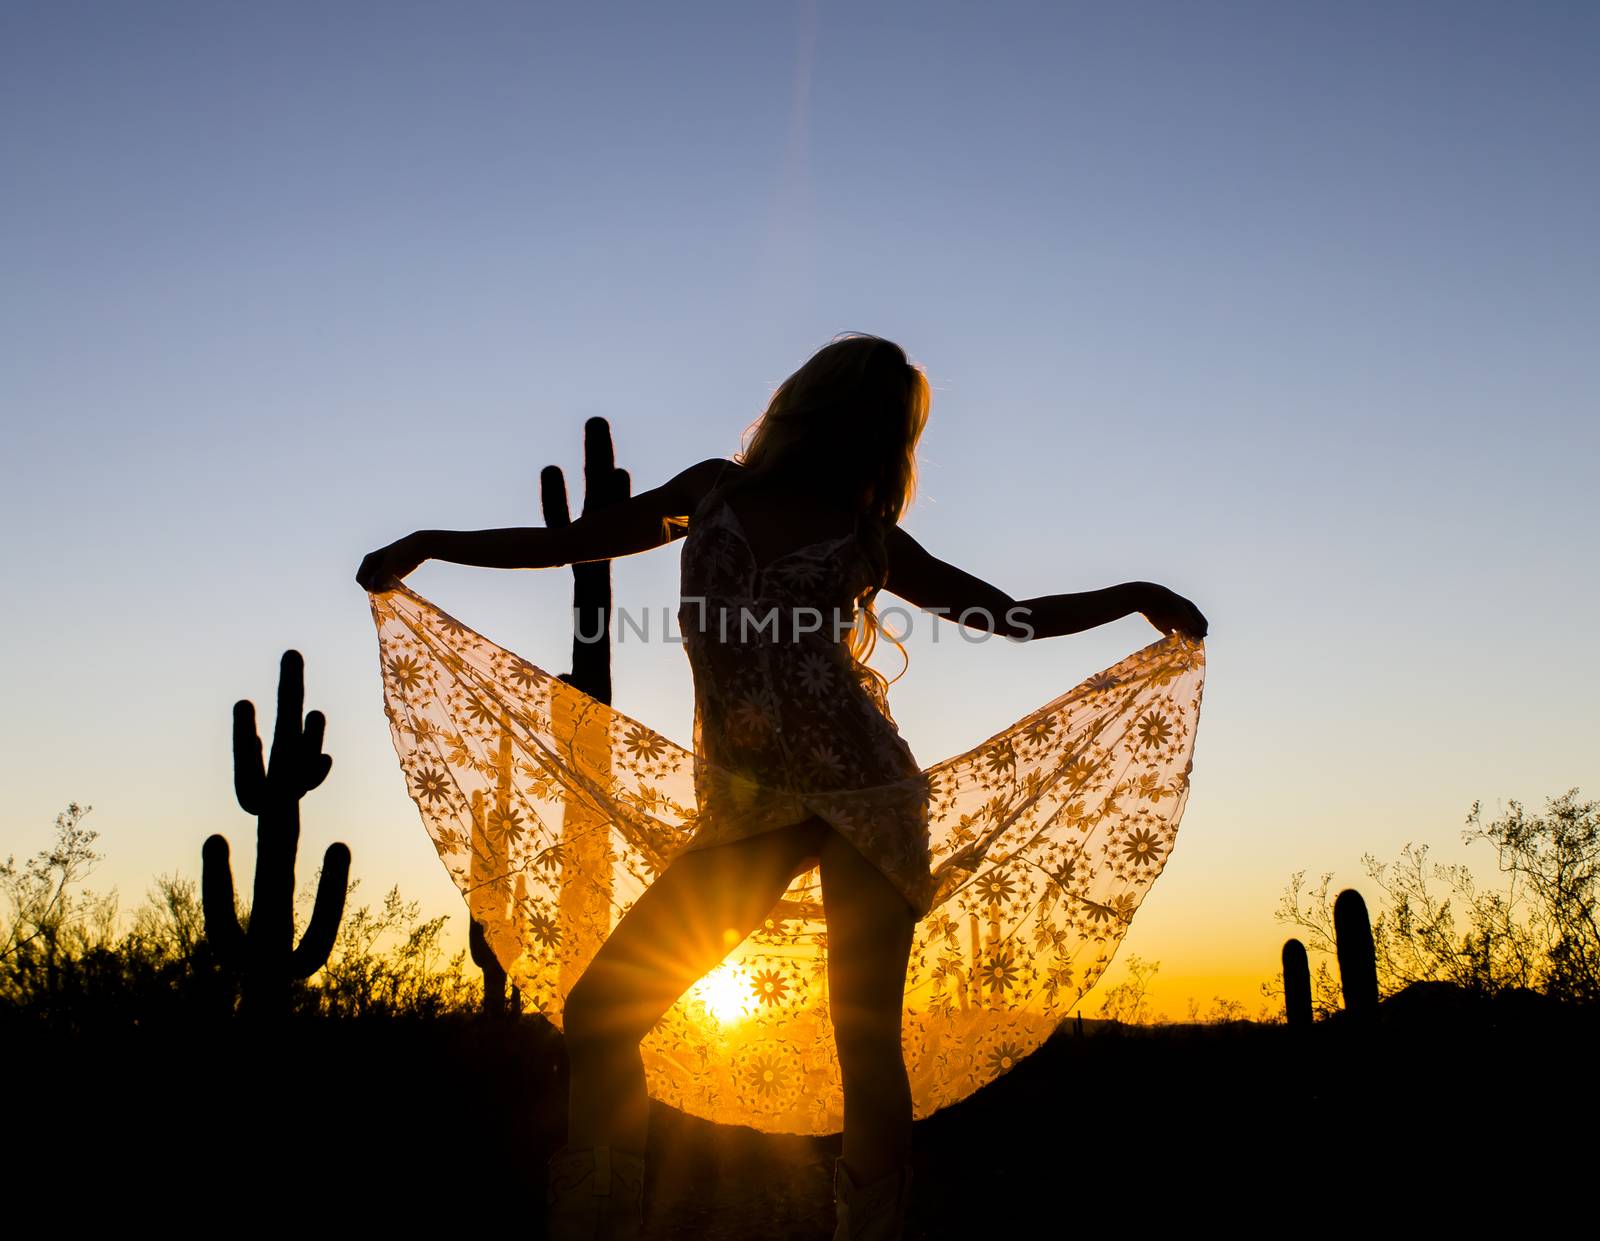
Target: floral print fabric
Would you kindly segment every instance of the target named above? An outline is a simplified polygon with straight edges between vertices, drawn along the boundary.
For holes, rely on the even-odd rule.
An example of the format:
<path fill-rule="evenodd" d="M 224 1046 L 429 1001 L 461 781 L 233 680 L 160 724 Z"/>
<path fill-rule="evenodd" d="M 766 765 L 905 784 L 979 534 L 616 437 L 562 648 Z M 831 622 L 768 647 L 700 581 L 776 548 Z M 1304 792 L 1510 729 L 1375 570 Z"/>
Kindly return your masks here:
<path fill-rule="evenodd" d="M 855 535 L 812 543 L 759 566 L 734 509 L 724 500 L 711 503 L 693 526 L 683 550 L 679 623 L 695 682 L 694 776 L 699 816 L 690 848 L 706 847 L 820 815 L 845 836 L 892 882 L 920 918 L 933 900 L 928 822 L 929 782 L 896 728 L 860 680 L 846 642 L 861 596 L 879 584 Z"/>
<path fill-rule="evenodd" d="M 918 1118 L 970 1095 L 1039 1046 L 1102 974 L 1170 852 L 1187 797 L 1204 671 L 1203 644 L 1171 634 L 1076 686 L 970 751 L 920 769 L 895 727 L 857 680 L 832 613 L 849 617 L 874 575 L 853 537 L 811 544 L 759 567 L 731 508 L 723 503 L 696 515 L 683 548 L 681 631 L 695 677 L 694 748 L 686 749 L 476 633 L 404 586 L 368 596 L 378 633 L 386 713 L 407 786 L 440 857 L 528 1007 L 561 1024 L 562 1001 L 613 926 L 676 854 L 822 814 L 876 864 L 920 914 L 904 991 L 903 1044 Z M 818 870 L 798 875 L 764 925 L 672 1007 L 641 1044 L 651 1096 L 703 1118 L 776 1132 L 826 1134 L 842 1128 L 843 1094 L 828 1010 L 826 938 Z M 824 613 L 823 629 L 793 639 L 805 608 Z M 749 606 L 756 614 L 740 641 L 737 616 Z"/>

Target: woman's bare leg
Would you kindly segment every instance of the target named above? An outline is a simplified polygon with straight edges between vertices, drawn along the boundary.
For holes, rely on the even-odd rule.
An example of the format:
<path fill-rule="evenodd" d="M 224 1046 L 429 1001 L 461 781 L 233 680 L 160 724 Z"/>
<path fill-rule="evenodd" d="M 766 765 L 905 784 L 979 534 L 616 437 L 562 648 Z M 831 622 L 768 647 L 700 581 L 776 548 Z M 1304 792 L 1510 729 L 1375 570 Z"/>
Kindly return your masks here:
<path fill-rule="evenodd" d="M 907 966 L 917 918 L 898 891 L 848 840 L 830 828 L 819 853 L 828 936 L 828 965 L 831 1008 L 844 1086 L 843 1158 L 858 1183 L 866 1184 L 899 1169 L 910 1152 L 912 1101 L 901 1041 L 901 1021 Z"/>
<path fill-rule="evenodd" d="M 626 913 L 567 997 L 563 1023 L 570 1063 L 569 1147 L 604 1145 L 642 1156 L 646 1139 L 648 1100 L 639 1043 L 661 1016 L 701 977 L 727 956 L 748 934 L 762 924 L 795 875 L 816 862 L 826 822 L 816 819 L 726 844 L 688 852 L 677 857 Z"/>

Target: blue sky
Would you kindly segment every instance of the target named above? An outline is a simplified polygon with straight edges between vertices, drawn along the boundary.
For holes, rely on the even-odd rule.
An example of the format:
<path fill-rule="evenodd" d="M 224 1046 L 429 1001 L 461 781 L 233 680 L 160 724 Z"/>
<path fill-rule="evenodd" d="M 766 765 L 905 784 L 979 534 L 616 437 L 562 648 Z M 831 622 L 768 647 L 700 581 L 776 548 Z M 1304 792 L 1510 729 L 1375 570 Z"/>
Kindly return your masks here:
<path fill-rule="evenodd" d="M 198 873 L 203 837 L 223 829 L 248 870 L 252 827 L 231 797 L 228 719 L 236 697 L 269 705 L 282 649 L 306 654 L 309 704 L 327 711 L 334 775 L 305 803 L 304 874 L 328 839 L 350 842 L 362 900 L 396 884 L 463 933 L 464 911 L 405 793 L 382 713 L 374 630 L 353 570 L 365 552 L 415 528 L 536 524 L 539 467 L 577 468 L 582 420 L 604 414 L 640 490 L 701 457 L 731 454 L 774 386 L 837 331 L 870 330 L 901 342 L 934 382 L 920 496 L 905 524 L 932 551 L 1022 597 L 1146 577 L 1192 596 L 1213 623 L 1192 795 L 1174 855 L 1121 950 L 1163 962 L 1156 997 L 1176 1014 L 1187 995 L 1248 997 L 1277 966 L 1277 893 L 1301 867 L 1362 884 L 1361 852 L 1392 858 L 1409 839 L 1490 873 L 1492 860 L 1457 844 L 1466 810 L 1598 785 L 1593 644 L 1600 247 L 1596 226 L 1600 12 L 1585 4 L 655 5 L 180 3 L 14 3 L 0 12 L 0 411 L 7 676 L 0 852 L 32 853 L 69 799 L 91 804 L 107 860 L 94 880 L 135 905 L 156 872 Z M 1023 647 L 913 637 L 895 713 L 927 764 L 964 749 L 1155 636 L 1133 618 L 1092 633 Z M 409 581 L 462 620 L 548 668 L 566 667 L 569 575 L 432 565 Z M 618 648 L 616 706 L 683 741 L 690 735 L 690 677 L 680 646 L 634 643 Z M 675 599 L 676 547 L 617 564 L 619 600 L 656 609 Z"/>

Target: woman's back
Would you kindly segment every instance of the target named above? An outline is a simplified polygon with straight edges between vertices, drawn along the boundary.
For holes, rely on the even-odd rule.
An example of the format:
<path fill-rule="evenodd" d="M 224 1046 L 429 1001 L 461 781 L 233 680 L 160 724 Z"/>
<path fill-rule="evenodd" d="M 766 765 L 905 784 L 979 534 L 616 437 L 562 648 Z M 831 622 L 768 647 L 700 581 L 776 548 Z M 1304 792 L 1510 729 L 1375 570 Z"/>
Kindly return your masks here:
<path fill-rule="evenodd" d="M 928 890 L 927 785 L 918 763 L 864 680 L 847 644 L 861 597 L 882 583 L 857 526 L 825 525 L 816 509 L 806 516 L 820 519 L 806 527 L 759 494 L 748 507 L 753 521 L 766 520 L 770 555 L 761 555 L 728 496 L 712 492 L 694 515 L 682 554 L 680 628 L 694 677 L 697 783 L 703 790 L 697 845 L 717 844 L 820 812 L 879 864 L 915 907 L 923 904 Z"/>
<path fill-rule="evenodd" d="M 715 489 L 706 499 L 713 503 L 723 501 L 732 508 L 758 562 L 765 565 L 810 543 L 854 533 L 859 530 L 859 515 L 840 502 L 839 498 L 818 490 L 780 481 L 741 487 L 728 486 Z"/>
<path fill-rule="evenodd" d="M 696 516 L 710 516 L 724 504 L 731 509 L 739 531 L 758 566 L 764 566 L 811 545 L 863 533 L 863 505 L 837 489 L 828 487 L 823 480 L 772 471 L 756 474 L 732 461 L 726 461 L 716 470 L 710 486 L 696 507 Z"/>

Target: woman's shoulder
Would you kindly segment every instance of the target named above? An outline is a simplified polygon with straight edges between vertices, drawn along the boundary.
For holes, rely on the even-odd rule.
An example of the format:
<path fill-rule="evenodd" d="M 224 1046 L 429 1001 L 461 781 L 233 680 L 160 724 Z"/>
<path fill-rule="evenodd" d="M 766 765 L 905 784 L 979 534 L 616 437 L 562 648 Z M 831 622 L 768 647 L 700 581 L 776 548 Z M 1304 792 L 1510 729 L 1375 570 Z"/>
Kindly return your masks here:
<path fill-rule="evenodd" d="M 684 511 L 692 517 L 702 511 L 709 500 L 725 486 L 743 473 L 743 467 L 736 462 L 726 458 L 708 458 L 691 466 L 673 480 L 684 500 Z"/>

